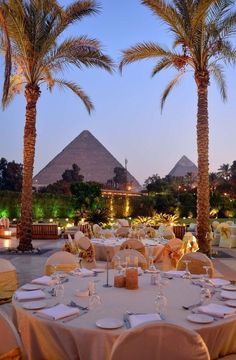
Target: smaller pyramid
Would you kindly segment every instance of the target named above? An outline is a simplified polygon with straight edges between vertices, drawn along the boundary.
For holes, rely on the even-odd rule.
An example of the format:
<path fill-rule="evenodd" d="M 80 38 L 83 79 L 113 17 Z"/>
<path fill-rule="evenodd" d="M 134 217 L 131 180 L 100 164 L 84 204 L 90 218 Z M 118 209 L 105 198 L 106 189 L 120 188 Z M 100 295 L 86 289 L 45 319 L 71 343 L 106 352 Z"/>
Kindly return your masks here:
<path fill-rule="evenodd" d="M 198 171 L 198 169 L 196 165 L 189 159 L 184 155 L 181 158 L 176 164 L 173 168 L 169 173 L 168 175 L 172 177 L 183 177 L 187 175 L 189 173 L 191 173 L 196 176 Z"/>

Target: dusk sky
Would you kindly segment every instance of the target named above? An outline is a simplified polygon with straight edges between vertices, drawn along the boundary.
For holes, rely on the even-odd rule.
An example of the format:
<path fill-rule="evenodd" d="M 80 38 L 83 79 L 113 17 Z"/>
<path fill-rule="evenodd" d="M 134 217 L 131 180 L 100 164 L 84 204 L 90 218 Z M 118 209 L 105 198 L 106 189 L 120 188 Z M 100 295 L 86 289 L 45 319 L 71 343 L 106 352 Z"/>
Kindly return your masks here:
<path fill-rule="evenodd" d="M 87 69 L 79 70 L 75 68 L 63 74 L 64 78 L 77 82 L 91 98 L 95 106 L 95 111 L 89 116 L 82 102 L 70 91 L 55 90 L 51 93 L 44 87 L 38 104 L 37 123 L 37 137 L 35 167 L 35 174 L 83 130 L 89 130 L 123 165 L 125 158 L 128 158 L 128 169 L 141 184 L 150 176 L 156 173 L 164 177 L 184 154 L 197 163 L 196 134 L 196 89 L 192 72 L 187 73 L 181 84 L 169 95 L 162 115 L 160 111 L 160 97 L 167 83 L 173 76 L 173 72 L 164 71 L 152 79 L 150 75 L 156 60 L 139 62 L 125 67 L 122 77 L 117 70 L 112 76 L 101 69 Z M 163 24 L 138 0 L 100 0 L 101 10 L 99 15 L 86 18 L 76 25 L 72 26 L 66 34 L 75 36 L 85 34 L 98 39 L 102 42 L 104 51 L 111 56 L 117 64 L 120 60 L 121 50 L 142 41 L 158 41 L 161 45 L 170 44 L 170 35 Z M 236 69 L 228 68 L 226 74 L 228 93 L 228 102 L 224 104 L 213 80 L 209 89 L 210 154 L 210 171 L 215 171 L 224 163 L 232 163 L 236 158 Z M 14 101 L 1 115 L 1 132 L 0 155 L 10 161 L 22 162 L 23 133 L 25 110 L 24 94 L 17 96 Z M 69 4 L 71 0 L 61 0 L 61 4 Z"/>

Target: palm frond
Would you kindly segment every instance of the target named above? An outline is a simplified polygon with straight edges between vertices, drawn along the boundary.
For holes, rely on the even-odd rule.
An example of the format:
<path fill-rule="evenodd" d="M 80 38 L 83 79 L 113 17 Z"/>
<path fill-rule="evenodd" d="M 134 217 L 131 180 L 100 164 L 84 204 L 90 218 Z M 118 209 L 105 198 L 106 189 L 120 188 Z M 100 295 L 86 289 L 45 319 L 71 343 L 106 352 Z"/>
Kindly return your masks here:
<path fill-rule="evenodd" d="M 166 57 L 163 57 L 156 65 L 153 69 L 152 72 L 152 77 L 156 75 L 156 74 L 162 70 L 173 66 L 173 63 L 170 58 Z"/>
<path fill-rule="evenodd" d="M 91 100 L 90 99 L 80 87 L 76 84 L 72 82 L 60 79 L 53 79 L 54 83 L 60 87 L 61 88 L 68 88 L 76 94 L 81 99 L 85 106 L 89 114 L 90 114 L 94 107 Z"/>
<path fill-rule="evenodd" d="M 182 71 L 177 74 L 177 75 L 167 86 L 164 91 L 161 97 L 161 113 L 163 110 L 163 108 L 166 100 L 169 94 L 174 87 L 176 85 L 177 85 L 182 78 L 185 72 L 183 71 Z"/>
<path fill-rule="evenodd" d="M 3 11 L 0 8 L 0 26 L 2 30 L 2 46 L 4 47 L 5 51 L 5 62 L 4 67 L 5 65 L 4 74 L 4 81 L 3 88 L 2 103 L 4 109 L 7 104 L 7 100 L 9 91 L 10 84 L 11 66 L 12 68 L 11 59 L 11 46 L 6 23 Z"/>
<path fill-rule="evenodd" d="M 170 51 L 165 50 L 160 46 L 159 45 L 152 42 L 148 42 L 144 43 L 140 43 L 130 48 L 123 51 L 122 52 L 123 56 L 119 66 L 119 69 L 122 71 L 123 66 L 140 60 L 158 57 L 167 56 L 172 53 L 168 52 Z"/>
<path fill-rule="evenodd" d="M 221 65 L 216 63 L 212 63 L 209 65 L 209 69 L 213 76 L 219 88 L 222 99 L 225 101 L 227 100 L 226 85 L 223 69 Z"/>
<path fill-rule="evenodd" d="M 83 1 L 79 0 L 80 1 L 76 1 L 65 8 L 64 13 L 63 25 L 66 26 L 76 21 L 80 21 L 83 17 L 97 14 L 99 11 L 99 7 L 94 0 L 87 0 Z"/>

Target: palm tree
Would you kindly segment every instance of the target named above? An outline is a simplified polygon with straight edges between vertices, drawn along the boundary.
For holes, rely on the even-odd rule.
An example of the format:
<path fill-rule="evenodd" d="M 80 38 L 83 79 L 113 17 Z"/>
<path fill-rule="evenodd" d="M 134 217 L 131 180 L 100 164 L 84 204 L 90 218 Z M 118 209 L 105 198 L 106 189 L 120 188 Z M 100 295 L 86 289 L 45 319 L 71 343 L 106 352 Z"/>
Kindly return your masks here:
<path fill-rule="evenodd" d="M 23 89 L 26 101 L 26 115 L 24 133 L 23 166 L 23 178 L 21 202 L 21 225 L 19 250 L 24 251 L 32 249 L 32 179 L 35 153 L 36 131 L 36 114 L 37 102 L 41 93 L 41 84 L 46 83 L 50 91 L 57 85 L 61 88 L 69 88 L 82 100 L 89 113 L 94 108 L 91 100 L 77 84 L 59 77 L 56 75 L 72 65 L 80 69 L 84 67 L 99 67 L 108 71 L 112 71 L 112 60 L 102 52 L 100 43 L 95 39 L 91 39 L 85 36 L 67 38 L 59 43 L 59 39 L 64 31 L 72 24 L 86 16 L 96 14 L 98 10 L 96 2 L 92 0 L 81 1 L 75 1 L 65 8 L 61 7 L 56 0 L 9 0 L 1 4 L 6 20 L 12 48 L 12 57 L 15 69 L 15 73 L 11 80 L 9 102 L 15 93 Z"/>
<path fill-rule="evenodd" d="M 169 93 L 180 80 L 188 68 L 192 69 L 197 89 L 198 102 L 197 107 L 197 135 L 198 169 L 197 208 L 197 229 L 198 239 L 201 251 L 209 254 L 209 247 L 207 241 L 205 241 L 209 225 L 209 200 L 208 153 L 209 134 L 208 121 L 208 90 L 211 75 L 215 78 L 219 87 L 223 100 L 226 100 L 226 89 L 222 64 L 235 60 L 235 52 L 230 42 L 230 37 L 234 32 L 236 15 L 232 8 L 234 3 L 232 0 L 174 0 L 170 2 L 166 0 L 142 0 L 141 3 L 149 7 L 153 13 L 159 17 L 167 26 L 173 36 L 173 50 L 165 48 L 156 43 L 150 42 L 140 43 L 123 51 L 123 56 L 119 67 L 122 69 L 124 65 L 129 64 L 142 59 L 155 58 L 159 59 L 152 72 L 152 77 L 164 69 L 174 68 L 177 72 L 177 75 L 168 85 L 162 94 L 161 103 L 162 108 Z"/>

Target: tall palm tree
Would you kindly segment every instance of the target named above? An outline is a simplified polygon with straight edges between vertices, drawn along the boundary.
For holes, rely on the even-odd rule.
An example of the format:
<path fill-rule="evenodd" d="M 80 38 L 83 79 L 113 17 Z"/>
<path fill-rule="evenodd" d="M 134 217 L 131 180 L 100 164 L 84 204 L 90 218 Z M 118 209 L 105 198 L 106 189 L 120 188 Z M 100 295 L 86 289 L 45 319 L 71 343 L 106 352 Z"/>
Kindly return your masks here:
<path fill-rule="evenodd" d="M 168 29 L 173 36 L 173 49 L 165 48 L 156 43 L 150 42 L 140 43 L 123 51 L 123 55 L 120 67 L 122 69 L 124 65 L 132 63 L 139 60 L 150 58 L 159 58 L 152 72 L 152 77 L 164 69 L 173 68 L 177 70 L 177 75 L 168 85 L 162 94 L 161 103 L 162 108 L 169 93 L 180 80 L 188 68 L 192 69 L 197 89 L 198 102 L 197 107 L 197 135 L 198 169 L 197 210 L 197 229 L 198 239 L 201 251 L 208 253 L 209 249 L 208 242 L 205 240 L 209 225 L 209 189 L 208 166 L 208 147 L 209 139 L 208 116 L 208 90 L 211 75 L 215 78 L 219 86 L 221 95 L 224 100 L 226 99 L 226 90 L 222 64 L 235 60 L 235 51 L 230 42 L 230 37 L 234 32 L 236 15 L 233 9 L 234 1 L 230 0 L 175 0 L 171 1 L 163 0 L 142 0 L 141 3 L 145 5 L 167 25 Z"/>
<path fill-rule="evenodd" d="M 72 90 L 83 102 L 89 113 L 94 108 L 90 99 L 76 83 L 58 77 L 56 76 L 71 65 L 80 69 L 84 67 L 99 67 L 108 71 L 112 71 L 112 60 L 102 52 L 100 43 L 95 39 L 91 39 L 86 36 L 68 38 L 62 41 L 60 37 L 65 30 L 72 24 L 86 16 L 96 14 L 98 10 L 95 0 L 75 1 L 63 9 L 56 0 L 7 0 L 1 6 L 7 22 L 7 27 L 11 41 L 13 62 L 15 66 L 15 72 L 10 85 L 10 94 L 8 101 L 23 88 L 26 101 L 26 113 L 24 133 L 23 166 L 23 178 L 21 202 L 21 222 L 20 241 L 18 249 L 24 251 L 32 249 L 32 179 L 35 153 L 36 131 L 36 113 L 37 103 L 41 93 L 41 84 L 46 83 L 50 91 L 55 85 Z"/>

